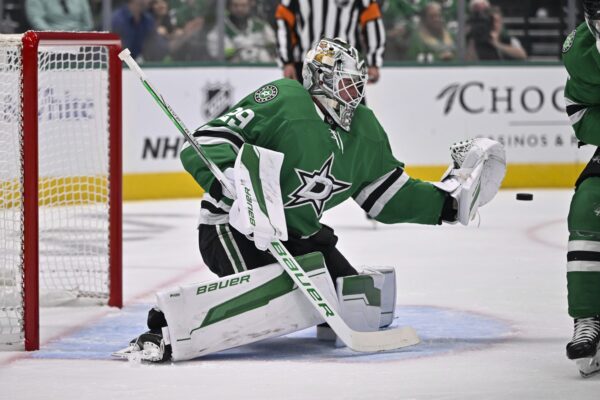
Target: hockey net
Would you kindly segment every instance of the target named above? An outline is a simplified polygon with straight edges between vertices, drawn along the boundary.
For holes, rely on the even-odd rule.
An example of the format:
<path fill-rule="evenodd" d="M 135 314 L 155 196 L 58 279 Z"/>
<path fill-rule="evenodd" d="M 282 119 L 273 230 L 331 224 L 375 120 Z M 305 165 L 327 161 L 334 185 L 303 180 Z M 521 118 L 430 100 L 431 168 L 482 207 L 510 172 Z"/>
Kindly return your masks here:
<path fill-rule="evenodd" d="M 121 306 L 121 227 L 120 82 L 121 66 L 116 57 L 121 45 L 117 36 L 104 33 L 71 33 L 29 32 L 23 35 L 0 35 L 0 346 L 38 348 L 39 342 L 37 321 L 39 305 L 59 305 L 77 298 L 91 298 L 116 306 Z"/>

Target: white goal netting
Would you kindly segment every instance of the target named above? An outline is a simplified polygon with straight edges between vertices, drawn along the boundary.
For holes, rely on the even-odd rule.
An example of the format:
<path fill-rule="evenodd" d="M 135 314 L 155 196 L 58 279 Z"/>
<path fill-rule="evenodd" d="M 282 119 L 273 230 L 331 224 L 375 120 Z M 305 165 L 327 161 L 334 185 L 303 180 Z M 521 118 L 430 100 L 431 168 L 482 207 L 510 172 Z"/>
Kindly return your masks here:
<path fill-rule="evenodd" d="M 22 166 L 22 144 L 23 135 L 20 118 L 21 112 L 21 104 L 18 97 L 21 90 L 21 71 L 22 67 L 20 38 L 12 40 L 7 40 L 0 48 L 0 335 L 4 343 L 22 340 L 22 276 L 23 248 L 22 237 L 23 233 L 22 192 L 23 171 Z"/>
<path fill-rule="evenodd" d="M 38 141 L 39 283 L 41 304 L 53 305 L 79 297 L 107 299 L 109 291 L 109 126 L 108 59 L 107 48 L 102 46 L 62 45 L 45 46 L 42 41 L 38 53 Z M 22 340 L 23 294 L 23 254 L 28 245 L 23 239 L 24 220 L 23 211 L 23 166 L 31 160 L 23 148 L 22 72 L 21 48 L 20 40 L 0 40 L 0 300 L 0 345 Z"/>

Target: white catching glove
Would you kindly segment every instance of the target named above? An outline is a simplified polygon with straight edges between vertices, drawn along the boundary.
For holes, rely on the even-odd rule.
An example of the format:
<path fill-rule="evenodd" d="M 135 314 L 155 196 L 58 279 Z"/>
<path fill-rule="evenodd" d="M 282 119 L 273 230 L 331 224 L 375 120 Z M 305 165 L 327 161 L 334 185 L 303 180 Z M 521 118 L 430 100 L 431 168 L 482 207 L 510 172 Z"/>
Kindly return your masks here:
<path fill-rule="evenodd" d="M 278 240 L 287 240 L 287 230 L 279 181 L 282 162 L 284 157 L 281 153 L 251 145 L 245 143 L 238 154 L 233 171 L 236 197 L 229 213 L 229 224 L 243 234 L 250 236 L 259 250 L 266 250 L 271 242 Z"/>
<path fill-rule="evenodd" d="M 475 138 L 452 145 L 450 149 L 453 162 L 441 178 L 441 182 L 432 183 L 438 188 L 449 193 L 455 199 L 457 212 L 457 221 L 466 226 L 473 219 L 476 214 L 478 207 L 485 205 L 495 196 L 499 189 L 506 173 L 506 157 L 503 145 L 496 141 L 485 138 Z"/>

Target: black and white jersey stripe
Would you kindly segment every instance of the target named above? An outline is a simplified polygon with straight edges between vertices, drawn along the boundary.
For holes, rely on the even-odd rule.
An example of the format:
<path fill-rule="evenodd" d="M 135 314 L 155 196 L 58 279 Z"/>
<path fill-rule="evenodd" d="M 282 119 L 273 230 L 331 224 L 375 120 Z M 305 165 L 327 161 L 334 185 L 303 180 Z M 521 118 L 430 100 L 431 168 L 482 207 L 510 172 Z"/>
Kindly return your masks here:
<path fill-rule="evenodd" d="M 241 135 L 229 128 L 221 126 L 216 127 L 212 126 L 203 126 L 195 131 L 193 134 L 194 140 L 198 145 L 206 145 L 229 144 L 237 154 L 244 143 L 245 142 Z M 184 149 L 190 146 L 186 141 L 182 149 Z"/>
<path fill-rule="evenodd" d="M 340 37 L 355 47 L 360 46 L 359 34 L 362 32 L 366 46 L 365 53 L 368 65 L 381 67 L 383 60 L 383 55 L 385 43 L 385 32 L 379 7 L 375 0 L 350 0 L 346 2 L 339 0 L 281 0 L 276 13 L 278 53 L 281 63 L 300 62 L 308 50 L 315 45 L 318 40 L 323 37 L 333 38 Z"/>
<path fill-rule="evenodd" d="M 578 123 L 585 115 L 587 111 L 587 106 L 583 104 L 576 103 L 576 102 L 570 99 L 565 97 L 566 111 L 570 119 L 571 124 L 574 125 Z"/>
<path fill-rule="evenodd" d="M 355 200 L 368 215 L 374 218 L 378 216 L 385 206 L 392 198 L 406 183 L 410 177 L 404 172 L 402 168 L 398 167 L 374 181 L 360 191 Z"/>
<path fill-rule="evenodd" d="M 221 200 L 216 199 L 209 193 L 205 191 L 201 204 L 201 209 L 200 213 L 199 224 L 215 225 L 228 223 L 229 219 L 229 212 L 232 207 Z"/>
<path fill-rule="evenodd" d="M 600 272 L 600 242 L 584 240 L 572 240 L 568 242 L 567 265 L 567 272 Z"/>

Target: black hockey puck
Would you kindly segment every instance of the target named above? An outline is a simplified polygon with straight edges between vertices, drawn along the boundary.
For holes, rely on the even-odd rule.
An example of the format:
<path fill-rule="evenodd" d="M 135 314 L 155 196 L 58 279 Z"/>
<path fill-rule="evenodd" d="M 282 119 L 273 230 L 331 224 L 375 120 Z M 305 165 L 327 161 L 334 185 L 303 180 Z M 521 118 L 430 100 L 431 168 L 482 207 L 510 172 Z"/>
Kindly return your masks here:
<path fill-rule="evenodd" d="M 516 196 L 516 200 L 526 201 L 530 201 L 533 200 L 533 194 L 529 193 L 517 193 Z"/>

